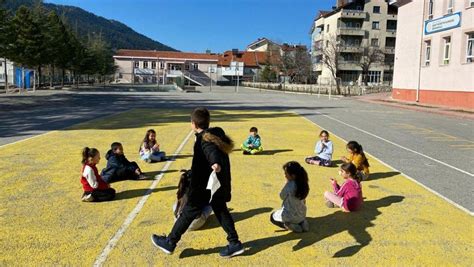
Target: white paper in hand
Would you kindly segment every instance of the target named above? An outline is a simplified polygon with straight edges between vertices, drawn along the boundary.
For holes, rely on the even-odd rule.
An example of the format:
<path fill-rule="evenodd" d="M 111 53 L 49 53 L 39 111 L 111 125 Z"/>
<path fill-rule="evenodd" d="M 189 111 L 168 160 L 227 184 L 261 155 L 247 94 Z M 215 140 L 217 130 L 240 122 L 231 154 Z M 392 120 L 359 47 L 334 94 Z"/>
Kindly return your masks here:
<path fill-rule="evenodd" d="M 215 171 L 213 171 L 209 177 L 208 183 L 206 189 L 210 190 L 211 192 L 211 197 L 209 202 L 213 201 L 212 200 L 212 198 L 215 192 L 219 189 L 221 185 L 217 177 L 217 175 Z"/>

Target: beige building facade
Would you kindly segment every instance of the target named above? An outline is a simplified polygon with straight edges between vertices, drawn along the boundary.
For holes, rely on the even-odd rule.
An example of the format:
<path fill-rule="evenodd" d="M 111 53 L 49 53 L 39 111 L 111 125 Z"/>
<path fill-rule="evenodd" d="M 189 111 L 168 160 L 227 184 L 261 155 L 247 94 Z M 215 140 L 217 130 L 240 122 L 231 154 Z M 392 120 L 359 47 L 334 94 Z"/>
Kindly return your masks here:
<path fill-rule="evenodd" d="M 213 54 L 162 51 L 144 50 L 123 50 L 118 50 L 114 58 L 117 67 L 116 76 L 116 81 L 120 83 L 163 84 L 167 84 L 173 82 L 179 77 L 186 79 L 188 83 L 199 85 L 208 85 L 211 81 L 215 82 L 218 59 L 218 56 Z"/>
<path fill-rule="evenodd" d="M 392 80 L 397 24 L 397 8 L 388 4 L 386 0 L 355 0 L 353 1 L 337 1 L 337 6 L 331 11 L 321 11 L 314 21 L 310 32 L 312 41 L 311 53 L 313 62 L 313 70 L 318 74 L 318 83 L 323 84 L 335 83 L 335 81 L 329 68 L 323 62 L 324 49 L 331 45 L 330 42 L 334 42 L 337 47 L 338 61 L 337 59 L 338 78 L 344 84 L 352 83 L 359 84 L 363 82 L 363 70 L 361 66 L 361 61 L 373 51 L 377 52 L 377 60 L 373 60 L 366 74 L 368 84 L 390 84 Z"/>
<path fill-rule="evenodd" d="M 394 78 L 392 97 L 396 99 L 461 108 L 474 109 L 474 0 L 417 0 L 411 1 L 405 0 L 403 1 L 392 1 L 392 4 L 399 6 L 399 22 L 396 49 L 396 54 Z"/>

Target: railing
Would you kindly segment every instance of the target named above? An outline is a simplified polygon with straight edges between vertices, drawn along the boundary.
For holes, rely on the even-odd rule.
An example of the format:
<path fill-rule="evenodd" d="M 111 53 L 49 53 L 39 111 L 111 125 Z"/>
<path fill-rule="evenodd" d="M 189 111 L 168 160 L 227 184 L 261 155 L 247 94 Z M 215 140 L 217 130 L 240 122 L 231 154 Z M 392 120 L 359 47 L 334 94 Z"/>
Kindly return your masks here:
<path fill-rule="evenodd" d="M 348 52 L 359 53 L 363 52 L 363 47 L 350 45 L 344 45 L 346 46 L 342 46 L 340 50 L 342 51 L 340 52 Z"/>
<path fill-rule="evenodd" d="M 364 36 L 366 31 L 361 28 L 351 27 L 340 27 L 342 28 L 338 28 L 337 33 L 339 35 L 360 35 Z"/>
<path fill-rule="evenodd" d="M 356 18 L 365 19 L 368 13 L 361 10 L 355 10 L 343 9 L 341 12 L 341 17 L 344 18 Z"/>

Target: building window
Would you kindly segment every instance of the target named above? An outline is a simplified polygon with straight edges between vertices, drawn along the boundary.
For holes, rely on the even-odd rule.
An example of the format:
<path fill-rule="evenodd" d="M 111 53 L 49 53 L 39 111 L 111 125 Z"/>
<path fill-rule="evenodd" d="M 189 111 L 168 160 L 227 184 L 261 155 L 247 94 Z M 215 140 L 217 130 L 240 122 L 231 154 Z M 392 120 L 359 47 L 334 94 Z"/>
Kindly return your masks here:
<path fill-rule="evenodd" d="M 452 14 L 453 12 L 454 4 L 454 0 L 448 0 L 447 10 L 447 14 Z"/>
<path fill-rule="evenodd" d="M 377 38 L 372 38 L 371 41 L 371 46 L 376 47 L 380 46 L 379 45 L 379 39 Z"/>
<path fill-rule="evenodd" d="M 160 61 L 159 66 L 160 64 L 160 69 L 164 69 L 165 67 L 165 66 L 164 62 Z"/>
<path fill-rule="evenodd" d="M 144 69 L 148 68 L 148 61 L 144 61 L 143 64 L 143 68 L 146 68 Z"/>
<path fill-rule="evenodd" d="M 190 68 L 190 64 L 185 64 L 185 70 L 189 70 Z"/>
<path fill-rule="evenodd" d="M 326 28 L 326 32 L 329 32 L 330 27 L 329 23 Z"/>
<path fill-rule="evenodd" d="M 152 61 L 151 63 L 151 67 L 152 69 L 156 69 L 156 61 Z"/>
<path fill-rule="evenodd" d="M 199 63 L 192 63 L 192 70 L 198 70 L 198 66 L 199 68 L 198 64 Z"/>
<path fill-rule="evenodd" d="M 430 65 L 431 51 L 431 41 L 425 41 L 425 66 L 429 66 Z"/>
<path fill-rule="evenodd" d="M 380 23 L 377 21 L 373 21 L 372 25 L 372 29 L 378 29 L 376 30 L 380 29 Z"/>
<path fill-rule="evenodd" d="M 3 65 L 3 61 L 0 61 L 0 67 L 4 66 Z"/>
<path fill-rule="evenodd" d="M 135 61 L 134 64 L 134 68 L 139 68 L 139 61 Z"/>
<path fill-rule="evenodd" d="M 369 71 L 368 76 L 368 82 L 371 83 L 380 83 L 381 71 Z"/>
<path fill-rule="evenodd" d="M 362 11 L 362 6 L 356 6 L 356 10 Z"/>
<path fill-rule="evenodd" d="M 380 13 L 380 6 L 374 6 L 373 9 L 373 13 Z"/>
<path fill-rule="evenodd" d="M 444 40 L 443 60 L 443 64 L 446 65 L 448 65 L 450 61 L 450 53 L 451 37 L 445 37 Z"/>
<path fill-rule="evenodd" d="M 466 62 L 470 63 L 474 62 L 474 53 L 473 49 L 474 43 L 474 33 L 472 32 L 467 34 L 468 36 L 467 43 L 466 58 Z"/>
<path fill-rule="evenodd" d="M 474 7 L 474 0 L 469 0 L 469 7 Z"/>
<path fill-rule="evenodd" d="M 434 0 L 429 0 L 428 9 L 428 19 L 433 19 L 434 2 Z"/>

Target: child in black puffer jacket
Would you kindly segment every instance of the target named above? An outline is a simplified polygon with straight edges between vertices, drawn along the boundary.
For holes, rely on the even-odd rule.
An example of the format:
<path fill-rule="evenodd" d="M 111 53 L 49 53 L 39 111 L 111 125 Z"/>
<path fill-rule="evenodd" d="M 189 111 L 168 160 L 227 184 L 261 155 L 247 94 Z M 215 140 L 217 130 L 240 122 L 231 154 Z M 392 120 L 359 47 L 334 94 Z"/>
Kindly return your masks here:
<path fill-rule="evenodd" d="M 111 143 L 111 149 L 107 153 L 105 157 L 107 160 L 107 166 L 102 170 L 101 175 L 106 182 L 110 183 L 123 180 L 132 180 L 143 179 L 144 175 L 136 162 L 130 162 L 125 156 L 123 152 L 123 148 L 122 144 L 118 142 Z"/>

